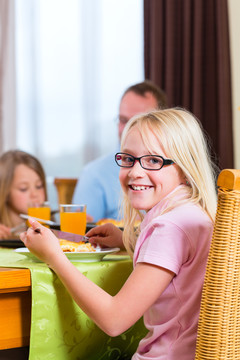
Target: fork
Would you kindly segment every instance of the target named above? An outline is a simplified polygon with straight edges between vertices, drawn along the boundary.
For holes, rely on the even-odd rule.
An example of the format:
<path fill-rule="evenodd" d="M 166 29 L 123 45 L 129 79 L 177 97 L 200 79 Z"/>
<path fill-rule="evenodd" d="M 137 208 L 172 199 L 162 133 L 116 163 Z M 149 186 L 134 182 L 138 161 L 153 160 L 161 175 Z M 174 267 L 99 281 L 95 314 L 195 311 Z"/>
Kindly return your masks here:
<path fill-rule="evenodd" d="M 20 223 L 20 224 L 16 226 L 11 228 L 10 231 L 12 233 L 14 233 L 19 230 L 26 226 L 25 222 L 24 222 Z"/>

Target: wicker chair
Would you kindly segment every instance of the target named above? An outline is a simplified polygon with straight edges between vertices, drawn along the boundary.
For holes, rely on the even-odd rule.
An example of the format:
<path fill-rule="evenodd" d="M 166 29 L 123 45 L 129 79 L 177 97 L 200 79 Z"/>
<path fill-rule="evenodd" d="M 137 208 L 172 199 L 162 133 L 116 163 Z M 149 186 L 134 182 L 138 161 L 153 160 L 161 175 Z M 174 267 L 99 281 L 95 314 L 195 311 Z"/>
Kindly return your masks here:
<path fill-rule="evenodd" d="M 215 225 L 207 265 L 202 297 L 199 321 L 196 354 L 195 360 L 235 360 L 240 359 L 240 170 L 223 170 L 218 177 L 218 204 Z"/>

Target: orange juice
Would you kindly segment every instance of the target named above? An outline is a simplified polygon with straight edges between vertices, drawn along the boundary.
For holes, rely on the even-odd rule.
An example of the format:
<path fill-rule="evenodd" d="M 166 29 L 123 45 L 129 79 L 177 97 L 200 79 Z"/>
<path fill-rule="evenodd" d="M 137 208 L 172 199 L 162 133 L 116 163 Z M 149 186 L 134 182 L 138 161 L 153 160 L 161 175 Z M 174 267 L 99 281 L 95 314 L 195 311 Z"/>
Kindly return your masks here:
<path fill-rule="evenodd" d="M 81 235 L 85 235 L 86 229 L 86 213 L 85 211 L 83 212 L 60 212 L 60 227 L 62 231 L 70 232 L 73 233 Z"/>
<path fill-rule="evenodd" d="M 51 216 L 51 212 L 50 207 L 46 206 L 42 206 L 37 207 L 29 207 L 28 210 L 28 215 L 34 217 L 35 217 L 46 220 L 50 220 Z M 28 225 L 29 227 L 29 224 Z"/>

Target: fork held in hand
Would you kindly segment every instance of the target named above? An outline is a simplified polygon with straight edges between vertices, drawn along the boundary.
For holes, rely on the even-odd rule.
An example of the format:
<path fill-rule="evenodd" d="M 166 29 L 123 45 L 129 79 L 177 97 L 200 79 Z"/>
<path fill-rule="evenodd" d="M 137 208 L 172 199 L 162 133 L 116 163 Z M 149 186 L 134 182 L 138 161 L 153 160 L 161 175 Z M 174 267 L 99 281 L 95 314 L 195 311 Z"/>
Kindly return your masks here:
<path fill-rule="evenodd" d="M 16 226 L 11 228 L 10 231 L 12 233 L 14 233 L 19 230 L 25 227 L 26 226 L 25 222 L 22 222 L 22 223 Z"/>

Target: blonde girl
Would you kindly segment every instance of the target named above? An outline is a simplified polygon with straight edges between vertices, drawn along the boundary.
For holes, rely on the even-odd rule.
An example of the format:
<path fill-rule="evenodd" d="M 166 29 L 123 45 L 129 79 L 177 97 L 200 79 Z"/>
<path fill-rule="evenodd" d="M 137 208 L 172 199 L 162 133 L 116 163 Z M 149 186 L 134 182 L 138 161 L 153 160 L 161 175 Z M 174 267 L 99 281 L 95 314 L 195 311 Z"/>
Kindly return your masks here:
<path fill-rule="evenodd" d="M 35 157 L 23 151 L 17 150 L 12 150 L 4 153 L 0 158 L 0 238 L 3 239 L 11 236 L 10 228 L 15 227 L 24 221 L 19 216 L 20 212 L 26 214 L 29 205 L 33 203 L 40 204 L 47 200 L 47 193 L 45 175 L 42 165 Z"/>
<path fill-rule="evenodd" d="M 116 154 L 115 159 L 120 168 L 120 180 L 124 195 L 125 224 L 123 236 L 125 246 L 133 257 L 133 270 L 127 281 L 115 296 L 111 296 L 98 287 L 77 270 L 64 255 L 55 236 L 48 230 L 35 221 L 31 222 L 32 228 L 21 235 L 21 239 L 30 250 L 54 270 L 78 305 L 92 318 L 101 329 L 111 336 L 119 335 L 130 327 L 143 315 L 148 335 L 140 341 L 139 346 L 132 359 L 137 360 L 157 359 L 174 360 L 194 360 L 196 337 L 201 295 L 207 257 L 213 228 L 216 200 L 214 173 L 201 127 L 193 115 L 183 109 L 167 109 L 152 112 L 135 117 L 127 124 L 122 137 L 121 152 Z M 122 232 L 113 226 L 104 225 L 88 232 L 92 242 L 111 245 L 122 244 Z M 134 224 L 137 216 L 143 217 L 139 232 L 136 234 Z M 40 228 L 40 234 L 33 231 Z"/>
<path fill-rule="evenodd" d="M 212 221 L 214 221 L 216 209 L 216 170 L 216 166 L 212 164 L 206 140 L 198 120 L 194 118 L 192 114 L 182 109 L 174 109 L 170 110 L 148 114 L 142 117 L 135 117 L 127 127 L 126 131 L 123 136 L 122 144 L 124 144 L 126 136 L 130 129 L 136 126 L 139 130 L 143 142 L 150 153 L 157 154 L 159 149 L 153 147 L 151 139 L 153 134 L 158 138 L 168 158 L 174 159 L 174 163 L 178 165 L 184 175 L 184 191 L 185 195 L 178 201 L 173 200 L 169 202 L 168 206 L 162 213 L 169 211 L 172 208 L 189 201 L 194 204 L 198 204 L 207 214 Z M 139 216 L 143 217 L 142 213 L 132 207 L 126 192 L 124 192 L 124 212 L 125 218 L 124 245 L 132 255 L 136 240 L 134 223 Z"/>

